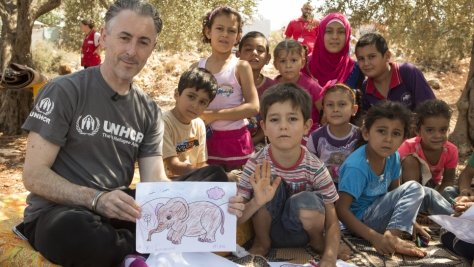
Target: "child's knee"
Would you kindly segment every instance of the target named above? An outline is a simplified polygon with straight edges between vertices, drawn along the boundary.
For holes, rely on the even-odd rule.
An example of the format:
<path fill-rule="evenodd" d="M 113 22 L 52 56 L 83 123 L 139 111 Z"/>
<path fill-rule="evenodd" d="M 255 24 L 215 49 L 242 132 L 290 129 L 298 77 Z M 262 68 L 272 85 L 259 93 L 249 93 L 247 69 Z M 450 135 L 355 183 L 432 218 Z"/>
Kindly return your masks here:
<path fill-rule="evenodd" d="M 289 201 L 293 210 L 301 211 L 302 210 L 318 211 L 319 213 L 324 214 L 325 212 L 325 207 L 324 202 L 321 195 L 318 193 L 308 191 L 304 191 L 297 194 L 291 197 Z"/>

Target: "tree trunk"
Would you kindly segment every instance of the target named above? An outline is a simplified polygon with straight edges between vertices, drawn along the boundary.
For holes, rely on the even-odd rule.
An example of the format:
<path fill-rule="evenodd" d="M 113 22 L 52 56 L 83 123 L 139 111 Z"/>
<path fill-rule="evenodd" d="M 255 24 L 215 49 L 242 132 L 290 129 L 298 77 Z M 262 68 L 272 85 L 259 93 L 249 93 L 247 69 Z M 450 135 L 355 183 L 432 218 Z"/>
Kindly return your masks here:
<path fill-rule="evenodd" d="M 13 62 L 32 67 L 31 42 L 31 38 L 34 21 L 40 16 L 54 9 L 60 5 L 61 0 L 20 0 L 16 1 L 16 5 L 9 1 L 0 0 L 0 15 L 3 23 L 1 35 L 2 39 L 0 46 L 0 74 L 3 72 L 10 62 Z M 13 89 L 7 89 L 5 90 L 0 90 L 0 132 L 6 135 L 13 135 L 22 133 L 21 126 L 31 110 L 33 101 L 31 90 Z"/>
<path fill-rule="evenodd" d="M 474 35 L 473 38 L 473 42 L 471 50 L 471 56 L 468 76 L 467 77 L 466 84 L 459 99 L 456 104 L 459 111 L 458 118 L 456 123 L 455 128 L 449 138 L 453 143 L 457 145 L 460 154 L 465 155 L 472 151 L 472 147 L 474 144 L 474 86 Z"/>
<path fill-rule="evenodd" d="M 0 99 L 0 121 L 2 122 L 0 125 L 0 131 L 7 135 L 16 135 L 22 133 L 21 126 L 27 117 L 31 110 L 33 103 L 32 90 L 16 89 L 11 89 L 2 92 Z"/>

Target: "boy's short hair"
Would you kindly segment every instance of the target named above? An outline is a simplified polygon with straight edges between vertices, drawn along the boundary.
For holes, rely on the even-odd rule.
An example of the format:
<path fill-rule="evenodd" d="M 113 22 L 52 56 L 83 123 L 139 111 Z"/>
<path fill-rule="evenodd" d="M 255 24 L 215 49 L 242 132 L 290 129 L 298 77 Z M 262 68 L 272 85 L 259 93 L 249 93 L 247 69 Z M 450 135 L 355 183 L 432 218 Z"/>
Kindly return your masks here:
<path fill-rule="evenodd" d="M 385 118 L 391 120 L 400 120 L 404 125 L 404 138 L 408 137 L 409 133 L 411 117 L 411 111 L 402 104 L 398 102 L 396 102 L 385 100 L 383 100 L 378 102 L 369 109 L 365 116 L 363 126 L 368 132 L 376 120 Z"/>
<path fill-rule="evenodd" d="M 379 51 L 383 56 L 388 50 L 388 44 L 382 35 L 378 33 L 374 32 L 370 33 L 368 33 L 363 35 L 357 42 L 355 46 L 355 51 L 357 51 L 357 49 L 365 46 L 372 45 L 374 44 L 378 52 Z"/>
<path fill-rule="evenodd" d="M 266 42 L 266 53 L 269 53 L 269 42 L 265 35 L 263 33 L 256 31 L 251 31 L 247 33 L 242 37 L 240 43 L 239 41 L 238 51 L 241 51 L 243 47 L 243 46 L 248 39 L 255 38 L 263 38 Z"/>
<path fill-rule="evenodd" d="M 312 102 L 311 98 L 307 92 L 303 89 L 297 85 L 293 83 L 281 83 L 271 87 L 264 91 L 262 98 L 260 102 L 260 113 L 264 121 L 265 121 L 269 108 L 275 103 L 281 103 L 287 101 L 291 101 L 293 108 L 300 108 L 305 122 L 311 118 L 311 112 Z"/>
<path fill-rule="evenodd" d="M 452 116 L 452 110 L 446 102 L 442 100 L 436 99 L 432 99 L 421 102 L 415 109 L 416 117 L 416 124 L 418 131 L 421 126 L 427 118 L 434 117 L 443 117 L 450 120 Z"/>
<path fill-rule="evenodd" d="M 181 95 L 183 91 L 187 88 L 194 88 L 197 90 L 204 90 L 208 93 L 210 102 L 215 98 L 218 88 L 218 84 L 213 74 L 204 68 L 195 68 L 191 68 L 184 72 L 180 77 L 178 85 L 178 94 Z"/>

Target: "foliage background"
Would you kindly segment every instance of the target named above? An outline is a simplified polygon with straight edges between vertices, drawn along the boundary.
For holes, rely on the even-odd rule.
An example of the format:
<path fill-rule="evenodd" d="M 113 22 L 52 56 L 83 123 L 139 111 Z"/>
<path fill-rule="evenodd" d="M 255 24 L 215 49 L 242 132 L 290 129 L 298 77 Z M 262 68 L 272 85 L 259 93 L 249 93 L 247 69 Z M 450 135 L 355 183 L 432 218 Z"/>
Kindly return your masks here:
<path fill-rule="evenodd" d="M 353 28 L 359 28 L 364 29 L 364 25 L 370 24 L 375 25 L 375 29 L 383 34 L 389 42 L 389 47 L 398 47 L 405 53 L 403 56 L 417 62 L 421 63 L 425 66 L 437 69 L 446 69 L 457 64 L 458 60 L 469 56 L 474 32 L 474 0 L 421 0 L 399 1 L 373 0 L 334 0 L 325 2 L 318 10 L 322 15 L 331 12 L 341 12 L 349 16 Z"/>
<path fill-rule="evenodd" d="M 150 0 L 149 2 L 153 4 L 159 9 L 164 25 L 158 44 L 157 49 L 160 50 L 175 51 L 206 50 L 209 45 L 204 45 L 200 42 L 202 26 L 202 17 L 209 11 L 219 5 L 228 5 L 238 10 L 248 19 L 255 13 L 257 4 L 256 0 L 241 0 L 237 1 L 227 0 Z M 96 23 L 96 29 L 100 29 L 106 9 L 111 1 L 104 0 L 100 1 L 86 0 L 64 0 L 59 9 L 55 13 L 60 14 L 51 20 L 50 17 L 43 16 L 39 19 L 46 24 L 55 23 L 59 24 L 62 19 L 64 23 L 64 30 L 62 34 L 62 44 L 64 48 L 71 49 L 76 49 L 80 48 L 83 38 L 83 34 L 78 27 L 81 20 L 86 18 L 91 19 Z"/>

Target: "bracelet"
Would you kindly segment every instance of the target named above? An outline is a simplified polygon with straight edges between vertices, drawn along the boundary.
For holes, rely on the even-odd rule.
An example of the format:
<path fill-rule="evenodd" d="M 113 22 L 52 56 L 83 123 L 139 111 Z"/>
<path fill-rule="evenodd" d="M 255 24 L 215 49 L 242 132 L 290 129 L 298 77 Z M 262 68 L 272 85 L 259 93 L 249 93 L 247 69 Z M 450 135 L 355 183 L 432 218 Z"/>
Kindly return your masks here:
<path fill-rule="evenodd" d="M 100 198 L 102 196 L 106 193 L 108 192 L 105 191 L 98 191 L 98 192 L 95 196 L 92 202 L 91 206 L 92 211 L 96 212 L 97 205 Z"/>

